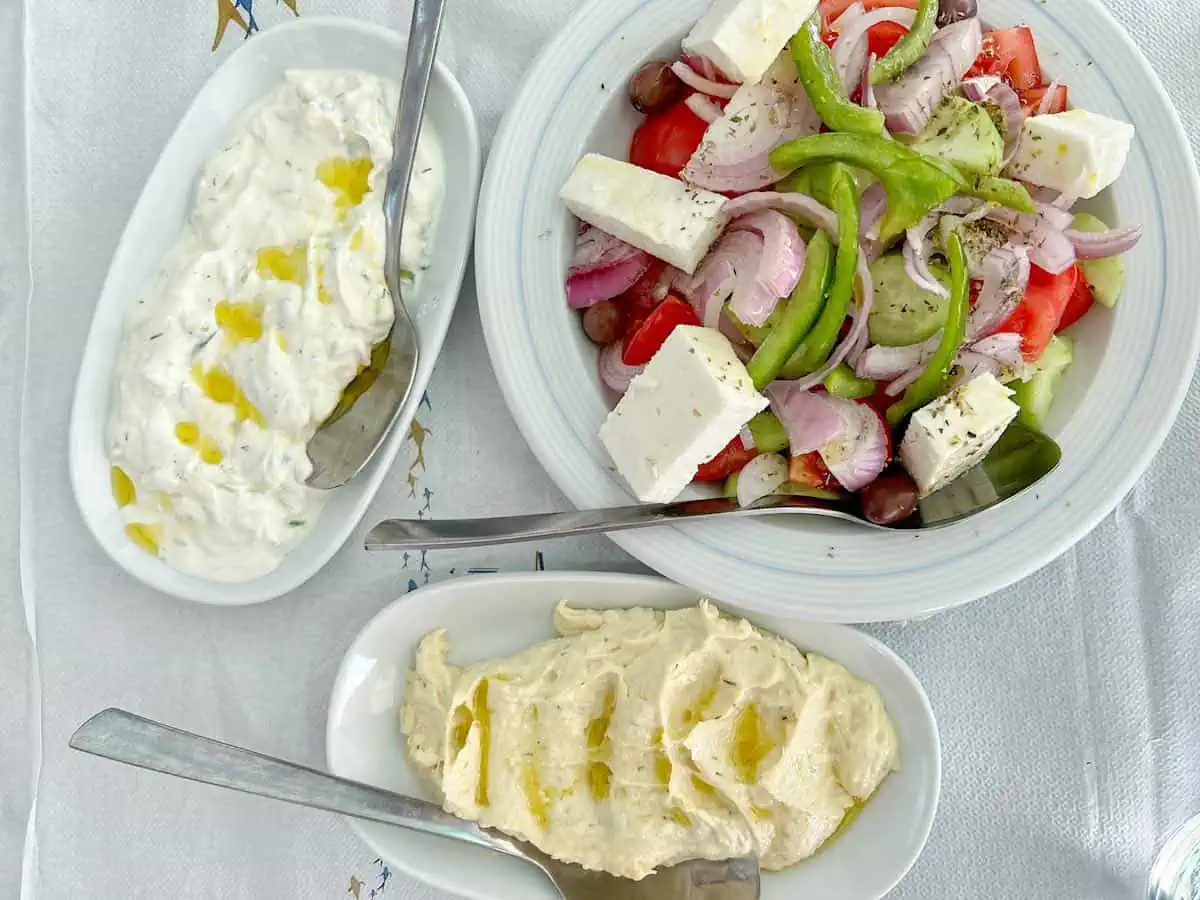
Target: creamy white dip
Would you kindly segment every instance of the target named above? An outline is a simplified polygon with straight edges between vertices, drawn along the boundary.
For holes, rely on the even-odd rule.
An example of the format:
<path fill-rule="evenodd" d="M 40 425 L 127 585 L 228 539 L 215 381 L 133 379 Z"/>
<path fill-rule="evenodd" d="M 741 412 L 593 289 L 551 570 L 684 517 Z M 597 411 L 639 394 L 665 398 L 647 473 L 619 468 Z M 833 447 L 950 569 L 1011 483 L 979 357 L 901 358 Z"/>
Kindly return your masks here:
<path fill-rule="evenodd" d="M 107 431 L 114 494 L 131 540 L 184 572 L 226 580 L 248 579 L 270 572 L 314 523 L 325 497 L 304 485 L 311 470 L 305 444 L 389 332 L 394 315 L 383 277 L 384 225 L 382 206 L 398 92 L 396 83 L 357 71 L 296 71 L 246 114 L 238 130 L 202 170 L 188 223 L 127 322 Z M 401 264 L 415 276 L 425 266 L 444 187 L 444 164 L 436 133 L 427 121 L 422 130 L 404 225 Z"/>
<path fill-rule="evenodd" d="M 693 858 L 721 859 L 754 853 L 766 869 L 780 869 L 811 855 L 898 764 L 897 736 L 877 690 L 834 662 L 796 647 L 703 603 L 697 608 L 668 612 L 640 609 L 600 612 L 558 606 L 555 625 L 560 636 L 509 658 L 460 668 L 449 663 L 447 634 L 435 631 L 421 642 L 407 686 L 400 721 L 412 761 L 440 792 L 446 810 L 530 841 L 554 857 L 625 877 L 642 878 L 657 868 Z"/>

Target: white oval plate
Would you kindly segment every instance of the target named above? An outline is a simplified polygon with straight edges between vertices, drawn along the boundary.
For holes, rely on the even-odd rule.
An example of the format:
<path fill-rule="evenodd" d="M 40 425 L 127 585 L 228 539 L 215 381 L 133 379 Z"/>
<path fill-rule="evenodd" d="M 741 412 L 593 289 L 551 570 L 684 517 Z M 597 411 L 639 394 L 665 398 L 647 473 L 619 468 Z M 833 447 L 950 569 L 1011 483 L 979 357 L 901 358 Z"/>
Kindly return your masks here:
<path fill-rule="evenodd" d="M 474 116 L 465 93 L 445 67 L 436 64 L 425 115 L 438 133 L 450 173 L 428 268 L 422 275 L 417 298 L 409 301 L 419 338 L 419 364 L 412 395 L 378 455 L 355 480 L 334 492 L 312 532 L 269 574 L 246 582 L 218 582 L 182 573 L 135 547 L 124 534 L 121 518 L 112 498 L 104 435 L 114 371 L 129 305 L 143 290 L 181 230 L 193 201 L 194 180 L 246 109 L 278 84 L 286 70 L 301 68 L 362 70 L 399 81 L 403 75 L 405 40 L 383 27 L 346 19 L 304 18 L 257 34 L 232 53 L 201 90 L 168 141 L 124 230 L 97 304 L 76 387 L 70 427 L 70 472 L 75 495 L 85 522 L 105 551 L 125 570 L 151 587 L 187 600 L 224 605 L 240 605 L 265 601 L 294 589 L 318 571 L 349 537 L 394 460 L 427 384 L 454 310 L 468 258 L 480 167 L 480 151 Z"/>
<path fill-rule="evenodd" d="M 409 763 L 399 728 L 399 713 L 406 676 L 420 638 L 436 628 L 448 628 L 454 659 L 465 662 L 511 655 L 533 644 L 554 637 L 552 611 L 560 599 L 591 608 L 683 608 L 699 602 L 696 592 L 657 577 L 567 572 L 463 577 L 415 591 L 392 603 L 364 627 L 344 658 L 332 692 L 326 732 L 327 761 L 331 772 L 405 794 L 432 797 Z M 838 662 L 879 689 L 899 734 L 901 769 L 888 777 L 845 833 L 810 859 L 782 873 L 763 873 L 762 900 L 872 900 L 887 893 L 907 872 L 921 852 L 933 822 L 940 790 L 941 764 L 937 727 L 926 695 L 910 668 L 890 650 L 866 634 L 843 626 L 750 615 L 752 623 Z M 531 866 L 467 845 L 376 823 L 348 820 L 356 832 L 384 859 L 401 870 L 449 892 L 478 899 L 554 900 L 554 891 Z"/>
<path fill-rule="evenodd" d="M 1200 344 L 1200 308 L 1192 298 L 1200 277 L 1200 257 L 1189 244 L 1200 231 L 1200 187 L 1187 138 L 1158 80 L 1133 43 L 1097 0 L 981 0 L 981 13 L 995 26 L 1025 22 L 1033 27 L 1047 73 L 1069 85 L 1073 104 L 1134 123 L 1138 132 L 1124 175 L 1098 208 L 1146 227 L 1141 245 L 1129 255 L 1127 292 L 1113 315 L 1098 309 L 1076 328 L 1077 359 L 1064 380 L 1048 429 L 1063 447 L 1063 463 L 1035 489 L 992 511 L 936 532 L 877 533 L 842 523 L 771 519 L 681 525 L 612 536 L 623 548 L 659 572 L 709 595 L 761 612 L 829 621 L 872 621 L 927 615 L 1000 589 L 1043 566 L 1092 529 L 1131 488 L 1165 438 L 1188 387 Z M 677 54 L 680 37 L 708 6 L 708 0 L 593 0 L 547 45 L 515 98 L 489 156 L 475 238 L 479 301 L 489 352 L 510 409 L 530 446 L 557 485 L 580 508 L 620 506 L 632 499 L 596 435 L 607 411 L 596 369 L 596 353 L 565 301 L 563 285 L 575 223 L 558 200 L 558 192 L 582 152 L 595 151 L 623 158 L 638 117 L 624 97 L 628 77 L 647 58 Z"/>

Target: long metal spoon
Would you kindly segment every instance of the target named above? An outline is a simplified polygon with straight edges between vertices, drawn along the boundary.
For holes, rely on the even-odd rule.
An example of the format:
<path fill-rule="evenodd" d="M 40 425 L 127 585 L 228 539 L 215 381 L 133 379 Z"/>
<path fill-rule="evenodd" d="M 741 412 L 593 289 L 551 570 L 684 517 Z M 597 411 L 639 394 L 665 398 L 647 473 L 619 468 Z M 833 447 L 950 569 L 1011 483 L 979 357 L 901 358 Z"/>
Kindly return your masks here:
<path fill-rule="evenodd" d="M 523 860 L 537 867 L 548 877 L 564 900 L 756 900 L 759 896 L 759 867 L 754 858 L 713 861 L 698 860 L 682 863 L 636 882 L 554 860 L 533 846 L 453 816 L 430 802 L 394 793 L 170 727 L 119 709 L 107 709 L 91 717 L 71 736 L 69 744 L 74 749 L 152 771 L 465 842 Z"/>
<path fill-rule="evenodd" d="M 313 469 L 306 483 L 315 488 L 331 489 L 342 485 L 358 474 L 380 447 L 400 415 L 415 380 L 419 355 L 417 331 L 403 300 L 400 253 L 405 208 L 446 0 L 415 0 L 393 139 L 393 153 L 383 200 L 386 226 L 384 277 L 395 309 L 387 359 L 372 385 L 339 417 L 331 417 L 311 438 L 306 448 Z"/>
<path fill-rule="evenodd" d="M 513 543 L 640 528 L 717 517 L 737 517 L 786 514 L 832 518 L 879 530 L 895 529 L 866 520 L 857 504 L 794 495 L 770 495 L 742 508 L 736 499 L 722 497 L 669 503 L 529 515 L 450 520 L 384 520 L 370 530 L 365 539 L 366 550 L 454 549 Z M 1005 502 L 1034 485 L 1056 467 L 1062 455 L 1059 446 L 1050 438 L 1014 422 L 980 465 L 920 502 L 918 515 L 900 525 L 907 528 L 934 529 L 946 526 Z"/>

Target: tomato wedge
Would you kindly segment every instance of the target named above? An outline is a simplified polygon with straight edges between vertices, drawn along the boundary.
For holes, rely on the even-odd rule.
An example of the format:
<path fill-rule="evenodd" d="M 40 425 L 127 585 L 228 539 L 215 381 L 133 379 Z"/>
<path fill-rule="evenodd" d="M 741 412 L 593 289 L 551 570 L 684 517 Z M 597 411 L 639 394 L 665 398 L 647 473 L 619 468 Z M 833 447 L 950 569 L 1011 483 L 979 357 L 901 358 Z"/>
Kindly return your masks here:
<path fill-rule="evenodd" d="M 666 277 L 667 263 L 654 258 L 646 271 L 638 281 L 618 298 L 618 302 L 625 307 L 634 322 L 644 321 L 666 297 L 669 287 Z"/>
<path fill-rule="evenodd" d="M 1079 275 L 1078 265 L 1074 265 L 1061 274 L 1055 276 L 1035 265 L 1031 269 L 1031 274 L 1023 299 L 1011 316 L 997 331 L 1018 333 L 1022 335 L 1022 355 L 1028 361 L 1036 360 L 1042 353 L 1059 326 L 1075 291 Z"/>
<path fill-rule="evenodd" d="M 746 448 L 740 436 L 734 439 L 714 457 L 700 466 L 693 480 L 697 482 L 707 482 L 722 481 L 735 473 L 740 471 L 753 459 L 758 455 L 757 451 Z"/>
<path fill-rule="evenodd" d="M 1026 25 L 984 33 L 981 53 L 966 77 L 989 75 L 1001 77 L 1018 91 L 1033 89 L 1043 84 L 1041 68 L 1032 31 Z"/>
<path fill-rule="evenodd" d="M 908 33 L 908 29 L 902 25 L 892 22 L 882 22 L 874 25 L 868 30 L 868 52 L 878 59 L 883 57 Z"/>
<path fill-rule="evenodd" d="M 680 101 L 660 113 L 647 117 L 634 133 L 630 146 L 629 161 L 635 165 L 673 177 L 677 177 L 701 143 L 708 124 L 691 110 L 684 101 Z"/>
<path fill-rule="evenodd" d="M 1090 309 L 1094 302 L 1094 297 L 1091 287 L 1080 271 L 1077 276 L 1074 290 L 1064 310 L 1056 331 L 1061 331 L 1071 326 L 1085 315 Z"/>
<path fill-rule="evenodd" d="M 1019 92 L 1022 108 L 1026 117 L 1040 113 L 1042 104 L 1051 86 L 1042 86 Z M 1050 114 L 1065 112 L 1068 108 L 1068 89 L 1066 85 L 1059 84 L 1054 87 L 1054 93 L 1044 112 Z"/>
<path fill-rule="evenodd" d="M 790 457 L 788 470 L 789 481 L 810 488 L 824 490 L 841 490 L 840 484 L 832 474 L 817 450 L 800 455 L 794 455 Z"/>
<path fill-rule="evenodd" d="M 680 325 L 691 325 L 698 326 L 702 323 L 689 303 L 669 294 L 666 299 L 642 322 L 630 330 L 627 336 L 622 355 L 623 362 L 631 367 L 647 364 L 667 339 L 673 330 Z"/>

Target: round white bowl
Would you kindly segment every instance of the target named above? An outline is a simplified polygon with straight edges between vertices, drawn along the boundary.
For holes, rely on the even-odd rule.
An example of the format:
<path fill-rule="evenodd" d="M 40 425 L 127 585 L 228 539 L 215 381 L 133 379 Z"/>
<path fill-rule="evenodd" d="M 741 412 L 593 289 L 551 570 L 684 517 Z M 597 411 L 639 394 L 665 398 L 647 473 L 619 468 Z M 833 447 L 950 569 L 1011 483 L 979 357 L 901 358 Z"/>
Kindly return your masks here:
<path fill-rule="evenodd" d="M 1099 308 L 1073 329 L 1078 351 L 1057 398 L 1048 429 L 1063 447 L 1063 463 L 1032 491 L 972 519 L 937 531 L 880 533 L 837 522 L 767 519 L 685 525 L 612 535 L 623 548 L 663 574 L 715 597 L 776 615 L 847 623 L 924 616 L 996 591 L 1048 563 L 1091 530 L 1130 489 L 1164 440 L 1187 390 L 1200 344 L 1200 310 L 1191 297 L 1200 278 L 1200 257 L 1189 244 L 1200 230 L 1200 188 L 1187 137 L 1146 59 L 1097 0 L 981 0 L 981 13 L 995 27 L 1025 22 L 1034 29 L 1045 70 L 1069 86 L 1072 104 L 1133 123 L 1138 131 L 1124 174 L 1115 187 L 1091 205 L 1111 220 L 1143 223 L 1146 236 L 1129 257 L 1126 293 L 1113 313 Z M 565 301 L 563 284 L 573 241 L 574 221 L 558 200 L 558 192 L 582 152 L 595 151 L 623 158 L 639 117 L 624 98 L 627 79 L 645 59 L 678 53 L 679 39 L 708 6 L 708 0 L 591 0 L 547 47 L 513 101 L 491 153 L 484 180 L 476 236 L 477 280 L 482 318 L 491 358 L 510 409 L 531 448 L 557 484 L 580 509 L 628 504 L 631 496 L 596 435 L 608 409 L 596 369 L 596 353 Z"/>
<path fill-rule="evenodd" d="M 413 390 L 397 422 L 367 468 L 348 484 L 334 491 L 313 530 L 272 572 L 252 580 L 236 582 L 217 581 L 183 573 L 136 547 L 125 534 L 122 518 L 112 498 L 105 436 L 115 364 L 123 344 L 125 318 L 133 299 L 142 293 L 182 228 L 193 201 L 195 178 L 247 109 L 278 84 L 288 69 L 353 69 L 401 80 L 405 58 L 405 41 L 400 35 L 376 25 L 351 20 L 315 17 L 276 26 L 239 46 L 205 84 L 169 139 L 122 234 L 95 311 L 76 386 L 70 426 L 70 474 L 76 500 L 88 528 L 109 556 L 129 573 L 151 587 L 183 599 L 222 605 L 259 603 L 293 590 L 313 575 L 342 547 L 374 496 L 403 443 L 449 327 L 467 263 L 480 167 L 480 152 L 474 116 L 465 93 L 445 67 L 435 64 L 426 117 L 439 135 L 449 170 L 457 175 L 447 183 L 428 269 L 423 272 L 418 293 L 407 301 L 417 329 L 420 357 Z"/>
<path fill-rule="evenodd" d="M 432 629 L 447 628 L 455 659 L 464 662 L 512 655 L 533 644 L 554 637 L 551 613 L 561 598 L 581 607 L 678 609 L 698 603 L 697 593 L 659 578 L 613 574 L 563 572 L 463 577 L 418 590 L 392 603 L 365 626 L 343 660 L 331 695 L 326 734 L 327 762 L 332 773 L 410 795 L 432 798 L 428 789 L 409 762 L 398 722 L 405 681 L 419 640 Z M 889 892 L 918 858 L 929 833 L 939 800 L 941 770 L 939 734 L 927 696 L 909 667 L 889 649 L 862 632 L 842 626 L 751 615 L 752 623 L 840 663 L 879 689 L 900 740 L 900 768 L 888 777 L 845 832 L 811 858 L 781 873 L 763 873 L 762 900 L 873 900 Z M 376 823 L 348 820 L 353 829 L 388 863 L 443 890 L 476 899 L 555 900 L 555 892 L 531 866 L 476 847 Z"/>

